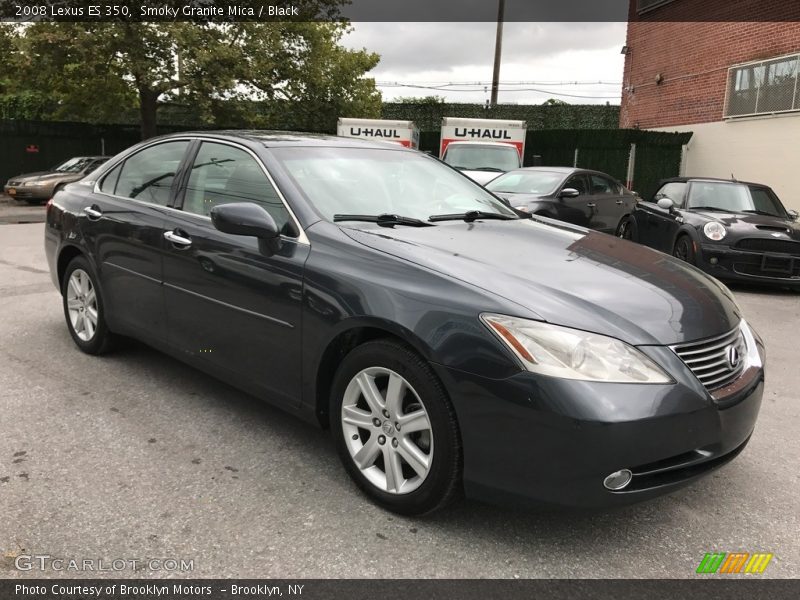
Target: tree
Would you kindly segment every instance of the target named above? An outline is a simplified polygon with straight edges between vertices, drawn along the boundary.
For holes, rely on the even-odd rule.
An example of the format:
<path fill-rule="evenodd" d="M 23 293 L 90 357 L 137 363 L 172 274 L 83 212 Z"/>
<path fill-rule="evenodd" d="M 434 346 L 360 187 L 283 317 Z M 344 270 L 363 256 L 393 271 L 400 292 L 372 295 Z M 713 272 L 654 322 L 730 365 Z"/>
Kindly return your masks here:
<path fill-rule="evenodd" d="M 320 116 L 347 112 L 354 115 L 375 116 L 380 112 L 380 97 L 373 80 L 363 76 L 378 63 L 380 57 L 365 50 L 351 51 L 337 45 L 348 26 L 338 22 L 262 22 L 216 23 L 173 22 L 153 23 L 115 22 L 107 23 L 33 23 L 24 28 L 16 43 L 19 50 L 19 85 L 48 91 L 58 102 L 53 117 L 96 121 L 109 120 L 138 107 L 142 138 L 155 136 L 158 108 L 177 101 L 191 106 L 198 120 L 211 123 L 225 102 L 260 101 L 297 111 L 300 127 L 318 121 Z M 306 4 L 319 4 L 330 7 L 336 0 L 306 0 Z M 248 115 L 250 123 L 264 120 L 262 115 Z"/>

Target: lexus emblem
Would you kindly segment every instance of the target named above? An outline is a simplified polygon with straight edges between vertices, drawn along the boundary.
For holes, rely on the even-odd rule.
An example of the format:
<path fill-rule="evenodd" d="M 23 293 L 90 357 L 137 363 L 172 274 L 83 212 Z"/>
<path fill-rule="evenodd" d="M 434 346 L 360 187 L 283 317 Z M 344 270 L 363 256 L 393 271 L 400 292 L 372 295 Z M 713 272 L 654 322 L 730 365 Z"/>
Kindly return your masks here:
<path fill-rule="evenodd" d="M 740 357 L 739 352 L 737 346 L 732 345 L 727 348 L 726 355 L 727 361 L 731 369 L 735 369 L 738 365 L 740 361 Z"/>

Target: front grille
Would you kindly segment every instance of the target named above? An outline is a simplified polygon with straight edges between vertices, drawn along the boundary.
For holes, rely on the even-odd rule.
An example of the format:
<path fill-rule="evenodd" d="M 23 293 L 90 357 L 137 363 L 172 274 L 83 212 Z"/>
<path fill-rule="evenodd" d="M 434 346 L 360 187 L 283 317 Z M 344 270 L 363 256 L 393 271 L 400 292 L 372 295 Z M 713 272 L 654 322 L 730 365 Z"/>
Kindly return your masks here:
<path fill-rule="evenodd" d="M 737 326 L 734 330 L 724 335 L 695 342 L 674 346 L 673 349 L 699 380 L 708 390 L 712 390 L 723 387 L 737 378 L 741 373 L 744 367 L 746 348 L 740 328 Z M 731 366 L 729 353 L 734 347 L 739 358 L 735 366 Z"/>
<path fill-rule="evenodd" d="M 791 254 L 800 256 L 800 242 L 785 240 L 758 238 L 744 238 L 735 244 L 736 249 L 763 252 L 770 252 Z"/>

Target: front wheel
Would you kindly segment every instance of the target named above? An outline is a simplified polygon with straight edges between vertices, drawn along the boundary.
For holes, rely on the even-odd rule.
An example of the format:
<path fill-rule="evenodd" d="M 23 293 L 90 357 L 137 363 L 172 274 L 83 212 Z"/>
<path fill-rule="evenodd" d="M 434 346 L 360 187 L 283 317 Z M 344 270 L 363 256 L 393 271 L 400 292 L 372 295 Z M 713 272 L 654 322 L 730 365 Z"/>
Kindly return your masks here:
<path fill-rule="evenodd" d="M 338 451 L 346 469 L 357 485 L 378 504 L 401 515 L 420 515 L 445 507 L 460 491 L 462 456 L 456 417 L 446 391 L 428 363 L 408 347 L 390 340 L 379 340 L 366 343 L 351 351 L 343 360 L 335 376 L 330 402 L 330 420 Z"/>
<path fill-rule="evenodd" d="M 62 302 L 69 332 L 79 349 L 89 354 L 101 354 L 107 352 L 113 344 L 114 336 L 108 329 L 105 319 L 103 299 L 98 284 L 98 279 L 92 266 L 84 256 L 77 256 L 67 266 L 62 283 Z"/>
<path fill-rule="evenodd" d="M 673 251 L 673 255 L 677 258 L 693 265 L 695 264 L 695 255 L 693 241 L 686 235 L 681 235 L 676 241 Z"/>

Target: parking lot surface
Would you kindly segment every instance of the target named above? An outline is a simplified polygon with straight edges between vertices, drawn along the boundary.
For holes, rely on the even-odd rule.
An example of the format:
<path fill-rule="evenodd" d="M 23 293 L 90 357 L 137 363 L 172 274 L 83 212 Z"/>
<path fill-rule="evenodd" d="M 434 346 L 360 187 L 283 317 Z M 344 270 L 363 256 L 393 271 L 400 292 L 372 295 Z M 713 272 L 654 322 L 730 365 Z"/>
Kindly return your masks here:
<path fill-rule="evenodd" d="M 101 359 L 79 353 L 66 331 L 59 296 L 50 280 L 43 251 L 42 224 L 0 225 L 0 541 L 0 577 L 80 576 L 301 577 L 489 577 L 504 578 L 561 577 L 692 577 L 705 552 L 772 552 L 775 556 L 762 577 L 800 577 L 800 426 L 798 344 L 800 329 L 800 294 L 735 288 L 738 302 L 767 343 L 768 378 L 759 421 L 750 444 L 735 461 L 692 486 L 667 497 L 611 512 L 583 513 L 523 512 L 463 501 L 432 517 L 408 520 L 370 505 L 347 477 L 326 434 L 145 346 L 133 343 Z M 192 571 L 146 569 L 139 572 L 18 571 L 15 558 L 28 554 L 80 560 L 181 559 L 192 562 Z"/>

